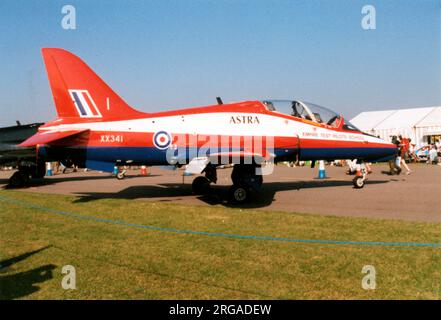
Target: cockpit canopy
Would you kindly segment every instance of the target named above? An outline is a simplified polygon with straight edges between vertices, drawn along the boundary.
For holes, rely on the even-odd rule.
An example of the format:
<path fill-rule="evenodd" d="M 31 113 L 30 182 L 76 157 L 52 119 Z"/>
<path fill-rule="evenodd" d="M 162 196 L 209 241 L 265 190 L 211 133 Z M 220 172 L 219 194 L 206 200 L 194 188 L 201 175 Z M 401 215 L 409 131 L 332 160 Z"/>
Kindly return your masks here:
<path fill-rule="evenodd" d="M 311 121 L 318 123 L 336 127 L 338 126 L 342 118 L 341 116 L 333 111 L 321 106 L 312 103 L 296 100 L 264 100 L 262 102 L 268 110 L 290 115 L 299 118 Z M 361 131 L 346 120 L 343 126 L 346 130 Z"/>

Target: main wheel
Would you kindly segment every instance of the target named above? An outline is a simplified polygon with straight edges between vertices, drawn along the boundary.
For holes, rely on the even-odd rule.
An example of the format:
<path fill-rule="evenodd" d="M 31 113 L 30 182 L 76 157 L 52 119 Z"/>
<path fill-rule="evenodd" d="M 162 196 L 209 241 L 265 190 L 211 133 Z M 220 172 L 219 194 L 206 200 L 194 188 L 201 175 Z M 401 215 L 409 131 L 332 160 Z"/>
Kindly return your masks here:
<path fill-rule="evenodd" d="M 199 176 L 195 178 L 192 183 L 192 190 L 194 194 L 200 195 L 205 193 L 209 190 L 210 186 L 210 182 L 207 178 L 202 176 Z"/>
<path fill-rule="evenodd" d="M 25 186 L 29 181 L 30 180 L 29 175 L 23 172 L 19 171 L 17 171 L 10 177 L 9 182 L 9 186 L 13 187 L 14 188 L 20 188 Z"/>
<path fill-rule="evenodd" d="M 121 180 L 125 178 L 125 172 L 118 172 L 116 176 L 118 180 Z"/>
<path fill-rule="evenodd" d="M 247 202 L 249 199 L 250 192 L 249 188 L 244 185 L 238 184 L 240 185 L 233 185 L 229 190 L 229 197 L 231 202 L 237 204 L 241 204 Z"/>
<path fill-rule="evenodd" d="M 355 177 L 353 180 L 354 187 L 358 189 L 363 188 L 364 186 L 364 181 L 363 177 Z"/>

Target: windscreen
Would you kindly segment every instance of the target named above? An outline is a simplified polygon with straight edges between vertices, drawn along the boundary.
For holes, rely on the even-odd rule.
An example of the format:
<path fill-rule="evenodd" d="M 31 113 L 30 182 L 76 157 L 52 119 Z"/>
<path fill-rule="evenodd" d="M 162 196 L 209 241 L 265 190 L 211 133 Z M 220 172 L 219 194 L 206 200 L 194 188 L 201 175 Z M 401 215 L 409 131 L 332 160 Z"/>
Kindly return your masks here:
<path fill-rule="evenodd" d="M 308 108 L 313 115 L 316 121 L 316 122 L 321 123 L 328 125 L 336 125 L 338 119 L 340 119 L 340 115 L 339 115 L 333 111 L 324 107 L 311 103 L 307 102 L 303 102 Z"/>
<path fill-rule="evenodd" d="M 343 121 L 345 122 L 343 126 L 344 129 L 349 130 L 356 131 L 360 131 L 361 133 L 361 130 L 359 129 L 354 125 L 347 120 Z"/>
<path fill-rule="evenodd" d="M 295 100 L 265 100 L 261 102 L 266 106 L 268 110 L 275 111 L 286 114 L 296 117 L 332 126 L 337 126 L 340 116 L 336 113 L 326 108 L 312 103 Z M 352 130 L 359 130 L 351 125 Z"/>

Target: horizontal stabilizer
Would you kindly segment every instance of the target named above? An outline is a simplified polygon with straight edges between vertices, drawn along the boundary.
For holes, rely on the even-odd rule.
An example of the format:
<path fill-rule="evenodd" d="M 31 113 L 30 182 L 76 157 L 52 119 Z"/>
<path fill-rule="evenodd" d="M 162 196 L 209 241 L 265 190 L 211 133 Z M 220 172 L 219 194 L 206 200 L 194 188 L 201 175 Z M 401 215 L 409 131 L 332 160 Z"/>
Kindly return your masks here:
<path fill-rule="evenodd" d="M 32 136 L 17 146 L 24 147 L 29 147 L 38 145 L 49 144 L 56 141 L 82 133 L 90 129 L 85 129 L 81 130 L 58 131 L 41 131 Z"/>

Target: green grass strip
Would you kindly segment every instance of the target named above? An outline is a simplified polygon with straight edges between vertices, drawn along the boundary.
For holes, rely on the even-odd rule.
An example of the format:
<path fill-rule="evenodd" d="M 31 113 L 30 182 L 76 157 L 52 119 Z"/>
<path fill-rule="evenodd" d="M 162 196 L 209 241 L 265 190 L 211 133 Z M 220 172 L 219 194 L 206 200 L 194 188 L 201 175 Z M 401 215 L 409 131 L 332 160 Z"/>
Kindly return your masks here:
<path fill-rule="evenodd" d="M 322 244 L 329 245 L 344 245 L 367 246 L 403 247 L 441 247 L 441 243 L 429 243 L 407 242 L 381 242 L 359 241 L 345 241 L 331 240 L 309 239 L 300 239 L 264 236 L 242 235 L 235 234 L 215 233 L 187 230 L 182 230 L 171 228 L 165 228 L 153 226 L 130 223 L 122 221 L 99 218 L 49 208 L 24 201 L 9 198 L 4 196 L 0 196 L 0 201 L 6 202 L 18 205 L 23 207 L 35 209 L 45 212 L 70 217 L 79 220 L 84 220 L 123 226 L 131 228 L 142 229 L 188 235 L 196 235 L 221 238 L 268 241 L 276 241 L 296 243 Z"/>

